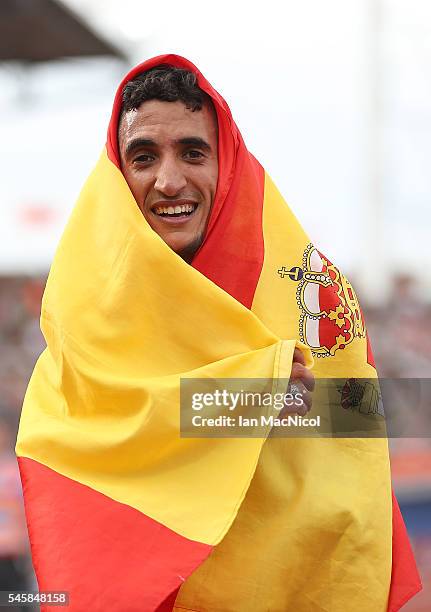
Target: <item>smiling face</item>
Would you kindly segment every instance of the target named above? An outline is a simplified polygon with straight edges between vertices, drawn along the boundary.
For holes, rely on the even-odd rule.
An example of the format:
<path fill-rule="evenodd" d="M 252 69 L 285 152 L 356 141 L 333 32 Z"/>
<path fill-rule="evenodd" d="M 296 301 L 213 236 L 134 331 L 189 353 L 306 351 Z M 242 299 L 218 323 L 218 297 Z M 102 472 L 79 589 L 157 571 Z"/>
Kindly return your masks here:
<path fill-rule="evenodd" d="M 119 147 L 122 172 L 141 211 L 150 225 L 172 249 L 189 262 L 202 242 L 216 190 L 218 174 L 217 139 L 217 121 L 213 109 L 204 104 L 201 110 L 191 111 L 181 101 L 170 102 L 150 100 L 141 104 L 138 109 L 129 111 L 123 115 L 119 128 Z"/>

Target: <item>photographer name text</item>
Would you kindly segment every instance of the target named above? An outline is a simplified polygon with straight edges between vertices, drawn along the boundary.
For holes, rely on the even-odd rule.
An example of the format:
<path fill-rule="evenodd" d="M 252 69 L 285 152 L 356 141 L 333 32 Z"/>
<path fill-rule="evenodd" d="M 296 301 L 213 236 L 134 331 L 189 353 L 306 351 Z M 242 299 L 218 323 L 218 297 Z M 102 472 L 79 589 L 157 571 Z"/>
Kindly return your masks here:
<path fill-rule="evenodd" d="M 284 427 L 320 427 L 320 415 L 311 418 L 298 415 L 290 415 L 282 417 L 260 415 L 259 417 L 245 417 L 241 415 L 233 416 L 222 415 L 213 418 L 205 417 L 198 415 L 194 415 L 191 420 L 193 426 L 196 427 Z"/>

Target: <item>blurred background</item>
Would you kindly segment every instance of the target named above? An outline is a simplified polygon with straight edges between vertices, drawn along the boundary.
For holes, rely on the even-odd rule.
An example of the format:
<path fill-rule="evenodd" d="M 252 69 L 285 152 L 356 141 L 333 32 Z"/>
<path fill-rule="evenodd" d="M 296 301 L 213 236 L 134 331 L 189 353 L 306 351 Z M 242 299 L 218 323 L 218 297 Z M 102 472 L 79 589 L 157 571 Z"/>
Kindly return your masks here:
<path fill-rule="evenodd" d="M 42 293 L 55 248 L 78 193 L 104 145 L 113 96 L 120 79 L 132 65 L 159 53 L 176 52 L 192 60 L 227 100 L 248 146 L 269 172 L 313 240 L 328 257 L 337 263 L 356 286 L 365 314 L 380 375 L 397 378 L 431 378 L 431 268 L 429 264 L 431 230 L 431 3 L 427 0 L 311 0 L 258 3 L 219 0 L 213 4 L 145 3 L 137 0 L 1 0 L 0 13 L 0 267 L 0 591 L 34 585 L 13 448 L 22 400 L 34 363 L 44 346 L 38 323 Z M 404 608 L 408 612 L 428 612 L 431 608 L 431 447 L 429 433 L 422 437 L 390 440 L 394 484 L 408 527 L 424 583 L 424 591 Z"/>

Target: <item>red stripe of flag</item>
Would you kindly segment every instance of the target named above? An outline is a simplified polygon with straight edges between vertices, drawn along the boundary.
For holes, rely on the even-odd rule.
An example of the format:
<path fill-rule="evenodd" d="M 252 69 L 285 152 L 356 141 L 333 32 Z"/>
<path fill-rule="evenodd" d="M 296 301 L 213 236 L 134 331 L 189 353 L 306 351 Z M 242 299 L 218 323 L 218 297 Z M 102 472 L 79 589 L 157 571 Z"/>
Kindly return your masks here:
<path fill-rule="evenodd" d="M 388 612 L 397 612 L 412 597 L 422 589 L 421 580 L 417 568 L 405 525 L 394 493 L 392 493 L 393 516 L 392 521 L 393 534 L 392 541 L 392 571 L 391 584 L 388 605 Z"/>
<path fill-rule="evenodd" d="M 178 590 L 185 579 L 202 563 L 212 550 L 211 546 L 187 539 L 135 509 L 131 508 L 68 478 L 33 460 L 22 457 L 18 459 L 25 496 L 27 518 L 34 565 L 40 591 L 67 591 L 69 595 L 69 612 L 150 612 L 171 610 Z M 42 612 L 51 612 L 51 606 L 41 606 Z"/>

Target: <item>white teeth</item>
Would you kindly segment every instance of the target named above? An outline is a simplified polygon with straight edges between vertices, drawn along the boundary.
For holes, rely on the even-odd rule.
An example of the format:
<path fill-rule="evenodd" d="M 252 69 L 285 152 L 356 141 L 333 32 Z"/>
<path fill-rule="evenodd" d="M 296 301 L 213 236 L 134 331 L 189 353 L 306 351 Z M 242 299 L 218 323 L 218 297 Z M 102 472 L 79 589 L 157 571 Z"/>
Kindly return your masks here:
<path fill-rule="evenodd" d="M 190 213 L 194 211 L 196 207 L 195 205 L 190 205 L 186 204 L 186 205 L 177 206 L 173 207 L 174 206 L 164 207 L 160 206 L 155 208 L 154 212 L 159 215 L 166 214 L 170 215 L 184 213 Z"/>

